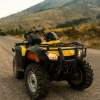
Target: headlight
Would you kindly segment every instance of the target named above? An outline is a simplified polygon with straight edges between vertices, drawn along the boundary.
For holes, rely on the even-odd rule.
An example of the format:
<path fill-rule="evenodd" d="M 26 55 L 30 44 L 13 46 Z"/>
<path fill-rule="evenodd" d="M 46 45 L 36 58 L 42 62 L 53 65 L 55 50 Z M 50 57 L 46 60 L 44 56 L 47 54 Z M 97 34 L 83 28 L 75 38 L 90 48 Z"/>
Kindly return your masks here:
<path fill-rule="evenodd" d="M 79 48 L 78 53 L 78 58 L 82 57 L 86 57 L 86 50 L 80 50 Z"/>
<path fill-rule="evenodd" d="M 80 49 L 78 52 L 78 58 L 80 58 L 82 54 L 82 51 Z"/>
<path fill-rule="evenodd" d="M 47 55 L 49 59 L 50 60 L 54 60 L 54 61 L 58 60 L 58 55 L 53 53 L 47 53 Z"/>

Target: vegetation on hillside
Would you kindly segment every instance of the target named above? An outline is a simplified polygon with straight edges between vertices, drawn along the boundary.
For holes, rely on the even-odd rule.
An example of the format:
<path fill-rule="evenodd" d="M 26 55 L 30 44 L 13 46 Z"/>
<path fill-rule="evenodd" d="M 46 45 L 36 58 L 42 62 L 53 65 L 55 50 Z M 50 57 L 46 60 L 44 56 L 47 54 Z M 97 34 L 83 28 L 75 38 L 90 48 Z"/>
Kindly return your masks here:
<path fill-rule="evenodd" d="M 92 24 L 84 23 L 86 24 L 82 24 L 75 26 L 77 25 L 73 26 L 75 25 L 69 27 L 59 28 L 49 28 L 45 27 L 47 28 L 42 27 L 43 29 L 40 35 L 46 34 L 44 33 L 46 32 L 51 32 L 49 31 L 53 32 L 52 31 L 57 33 L 60 38 L 64 40 L 63 41 L 67 42 L 76 41 L 83 43 L 88 47 L 97 48 L 99 48 L 100 50 L 100 24 Z M 15 29 L 4 31 L 3 32 L 0 28 L 0 35 L 23 35 L 26 31 L 22 26 L 18 26 L 20 27 L 18 28 L 14 30 Z M 34 31 L 36 30 L 35 26 L 33 29 L 27 31 Z"/>

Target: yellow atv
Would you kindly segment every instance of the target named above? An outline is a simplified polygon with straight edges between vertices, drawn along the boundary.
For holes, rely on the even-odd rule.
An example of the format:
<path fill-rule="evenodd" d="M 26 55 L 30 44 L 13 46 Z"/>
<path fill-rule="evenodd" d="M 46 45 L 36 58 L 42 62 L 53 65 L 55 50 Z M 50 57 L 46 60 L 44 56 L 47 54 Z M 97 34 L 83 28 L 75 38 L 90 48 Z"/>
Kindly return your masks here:
<path fill-rule="evenodd" d="M 93 70 L 91 69 L 91 65 L 85 60 L 86 56 L 86 48 L 81 44 L 76 42 L 65 44 L 60 41 L 55 34 L 56 33 L 49 33 L 45 35 L 45 42 L 39 42 L 37 38 L 33 39 L 35 41 L 34 44 L 34 45 L 30 43 L 26 42 L 22 43 L 16 43 L 15 48 L 12 50 L 16 53 L 15 54 L 13 61 L 13 69 L 15 78 L 19 79 L 23 79 L 21 78 L 25 77 L 25 82 L 28 92 L 32 98 L 33 100 L 39 98 L 40 98 L 46 94 L 48 85 L 48 82 L 53 81 L 65 81 L 74 89 L 79 90 L 83 90 L 87 88 L 92 84 L 93 78 Z M 37 43 L 35 42 L 38 41 Z"/>

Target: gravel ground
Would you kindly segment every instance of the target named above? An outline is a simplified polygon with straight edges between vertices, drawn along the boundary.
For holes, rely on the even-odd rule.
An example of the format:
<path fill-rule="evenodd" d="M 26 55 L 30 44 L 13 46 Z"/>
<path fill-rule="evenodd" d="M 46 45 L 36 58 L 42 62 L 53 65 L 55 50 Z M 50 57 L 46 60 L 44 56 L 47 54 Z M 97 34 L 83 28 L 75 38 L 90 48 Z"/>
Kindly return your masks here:
<path fill-rule="evenodd" d="M 14 41 L 15 42 L 18 40 L 14 38 L 9 36 L 5 36 L 7 37 L 0 37 L 0 100 L 30 100 L 30 98 L 27 93 L 24 84 L 24 80 L 22 81 L 17 80 L 13 78 L 12 66 L 12 62 L 13 52 L 12 54 L 11 49 L 14 45 Z M 54 82 L 50 84 L 49 92 L 46 98 L 42 100 L 100 100 L 100 51 L 98 50 L 89 49 L 88 52 L 88 58 L 87 58 L 90 62 L 91 63 L 94 70 L 95 75 L 94 77 L 94 81 L 91 87 L 84 91 L 80 92 L 70 89 L 67 83 L 66 82 L 62 82 L 54 83 Z"/>

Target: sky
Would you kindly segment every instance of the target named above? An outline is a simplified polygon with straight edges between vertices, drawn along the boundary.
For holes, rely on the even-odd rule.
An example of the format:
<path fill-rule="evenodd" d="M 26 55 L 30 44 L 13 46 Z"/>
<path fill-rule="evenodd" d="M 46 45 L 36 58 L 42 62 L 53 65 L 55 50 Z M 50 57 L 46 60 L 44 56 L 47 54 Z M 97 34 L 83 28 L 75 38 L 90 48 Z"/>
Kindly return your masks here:
<path fill-rule="evenodd" d="M 14 13 L 16 13 L 30 7 L 39 3 L 40 2 L 45 1 L 43 0 L 0 0 L 0 18 L 5 17 Z"/>

